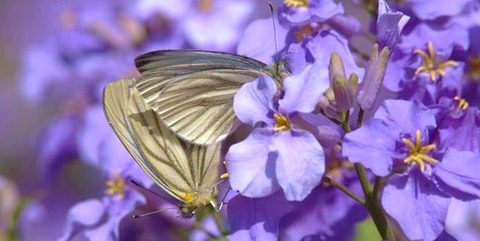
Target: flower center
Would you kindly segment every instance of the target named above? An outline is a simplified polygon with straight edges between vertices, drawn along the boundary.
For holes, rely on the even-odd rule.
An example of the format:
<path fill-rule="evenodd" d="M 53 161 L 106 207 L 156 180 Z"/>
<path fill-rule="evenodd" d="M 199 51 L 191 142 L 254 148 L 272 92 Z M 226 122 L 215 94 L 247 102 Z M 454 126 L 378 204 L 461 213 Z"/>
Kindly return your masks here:
<path fill-rule="evenodd" d="M 458 65 L 458 62 L 452 60 L 444 61 L 446 62 L 441 62 L 437 59 L 435 57 L 435 53 L 432 42 L 429 42 L 427 47 L 428 49 L 428 55 L 425 51 L 418 49 L 413 52 L 420 55 L 421 55 L 423 60 L 423 64 L 416 69 L 415 74 L 416 75 L 422 72 L 425 72 L 429 74 L 430 78 L 432 81 L 436 81 L 437 77 L 437 74 L 443 77 L 445 74 L 445 68 L 450 67 L 448 66 L 453 66 L 453 67 Z"/>
<path fill-rule="evenodd" d="M 307 7 L 308 5 L 308 0 L 284 0 L 284 4 L 289 7 Z"/>
<path fill-rule="evenodd" d="M 404 163 L 408 164 L 412 163 L 416 164 L 420 166 L 420 169 L 423 173 L 425 170 L 425 162 L 427 162 L 433 164 L 437 164 L 438 162 L 439 161 L 431 157 L 427 154 L 430 150 L 432 150 L 436 148 L 436 144 L 431 144 L 423 146 L 422 147 L 421 138 L 421 134 L 420 130 L 417 130 L 415 134 L 415 143 L 414 143 L 410 140 L 406 138 L 403 138 L 402 141 L 410 148 L 408 157 L 404 159 Z"/>
<path fill-rule="evenodd" d="M 306 24 L 308 25 L 304 25 L 300 27 L 299 27 L 297 31 L 294 31 L 294 35 L 296 39 L 298 42 L 302 42 L 305 38 L 305 36 L 312 36 L 314 31 L 314 29 L 310 26 L 312 25 Z"/>
<path fill-rule="evenodd" d="M 275 131 L 287 131 L 291 129 L 291 125 L 290 122 L 287 117 L 282 114 L 278 113 L 275 113 L 274 116 L 275 121 L 274 128 Z"/>
<path fill-rule="evenodd" d="M 110 195 L 115 195 L 121 198 L 123 198 L 125 194 L 125 183 L 123 179 L 119 174 L 115 173 L 114 173 L 111 180 L 106 181 L 107 189 L 105 190 L 105 194 Z"/>
<path fill-rule="evenodd" d="M 212 0 L 198 0 L 198 9 L 200 12 L 207 13 L 211 12 L 213 5 Z"/>
<path fill-rule="evenodd" d="M 457 96 L 455 97 L 454 98 L 454 99 L 457 103 L 457 110 L 465 110 L 469 107 L 469 103 L 464 99 Z"/>

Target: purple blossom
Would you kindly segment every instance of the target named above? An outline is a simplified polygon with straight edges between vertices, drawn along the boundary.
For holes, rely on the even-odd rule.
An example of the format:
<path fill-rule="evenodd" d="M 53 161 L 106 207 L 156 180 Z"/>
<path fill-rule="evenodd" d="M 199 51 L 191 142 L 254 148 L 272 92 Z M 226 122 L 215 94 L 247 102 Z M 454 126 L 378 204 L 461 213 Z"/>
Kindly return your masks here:
<path fill-rule="evenodd" d="M 344 13 L 344 9 L 342 4 L 337 4 L 333 1 L 329 0 L 312 0 L 308 1 L 285 1 L 285 4 L 280 8 L 279 13 L 281 21 L 287 24 L 292 25 L 302 25 L 314 22 L 324 22 L 336 15 Z"/>
<path fill-rule="evenodd" d="M 275 83 L 270 77 L 261 75 L 258 79 L 253 82 L 243 85 L 236 95 L 234 101 L 234 109 L 236 114 L 241 121 L 253 126 L 263 122 L 263 127 L 256 127 L 247 139 L 230 147 L 226 157 L 228 171 L 232 188 L 241 192 L 246 197 L 264 197 L 276 192 L 281 186 L 288 200 L 303 200 L 320 181 L 324 171 L 324 156 L 322 148 L 312 133 L 296 128 L 295 123 L 289 122 L 297 111 L 307 113 L 313 111 L 321 95 L 327 87 L 328 75 L 326 66 L 319 62 L 307 68 L 301 75 L 289 77 L 284 82 L 285 95 L 278 102 L 278 108 L 274 100 L 277 91 Z"/>
<path fill-rule="evenodd" d="M 238 195 L 230 200 L 228 206 L 228 219 L 232 230 L 232 234 L 228 236 L 228 240 L 236 241 L 261 240 L 277 240 L 278 235 L 279 223 L 280 218 L 291 210 L 295 205 L 295 204 L 286 200 L 284 195 L 279 190 L 273 194 L 267 197 L 259 198 L 249 198 Z"/>
<path fill-rule="evenodd" d="M 371 170 L 375 175 L 382 176 L 394 174 L 388 181 L 385 187 L 382 198 L 382 204 L 386 212 L 397 221 L 409 239 L 415 239 L 434 240 L 443 231 L 449 204 L 452 197 L 464 200 L 469 200 L 480 196 L 479 186 L 480 174 L 473 173 L 479 157 L 478 153 L 458 151 L 452 148 L 447 149 L 443 154 L 441 150 L 435 150 L 435 144 L 427 145 L 423 143 L 430 143 L 429 134 L 437 125 L 432 111 L 418 103 L 398 100 L 386 100 L 375 114 L 374 118 L 357 130 L 346 134 L 343 147 L 343 154 L 348 157 L 351 162 L 360 163 Z M 399 207 L 398 203 L 401 203 L 403 207 Z"/>
<path fill-rule="evenodd" d="M 365 208 L 354 201 L 336 188 L 330 187 L 319 186 L 301 203 L 295 206 L 295 210 L 283 217 L 280 224 L 281 239 L 289 241 L 298 240 L 303 240 L 309 238 L 316 240 L 351 240 L 354 232 L 354 225 L 358 222 L 366 218 L 367 214 Z M 359 183 L 353 179 L 349 178 L 343 182 L 350 188 L 356 192 L 361 190 Z"/>
<path fill-rule="evenodd" d="M 380 0 L 378 3 L 377 33 L 377 43 L 379 43 L 379 49 L 383 49 L 383 47 L 387 47 L 391 50 L 393 50 L 395 45 L 399 38 L 400 34 L 410 18 L 409 16 L 404 14 L 401 12 L 393 11 L 389 6 L 384 0 Z"/>

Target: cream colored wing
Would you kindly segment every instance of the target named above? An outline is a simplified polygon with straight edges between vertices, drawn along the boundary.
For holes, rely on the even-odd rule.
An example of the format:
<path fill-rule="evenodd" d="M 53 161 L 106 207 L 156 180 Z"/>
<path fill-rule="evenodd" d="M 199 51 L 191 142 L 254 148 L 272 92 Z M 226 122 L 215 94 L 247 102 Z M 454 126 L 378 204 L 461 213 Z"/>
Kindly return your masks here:
<path fill-rule="evenodd" d="M 135 63 L 142 76 L 136 81 L 135 86 L 146 101 L 158 115 L 162 121 L 180 137 L 190 143 L 206 145 L 221 141 L 227 136 L 235 122 L 235 116 L 233 110 L 233 97 L 240 87 L 245 83 L 252 81 L 265 69 L 266 65 L 256 60 L 242 56 L 224 53 L 188 50 L 167 50 L 147 53 L 136 58 Z"/>
<path fill-rule="evenodd" d="M 186 145 L 172 132 L 164 126 L 157 116 L 145 102 L 136 89 L 132 85 L 132 79 L 123 79 L 110 84 L 105 88 L 104 95 L 105 112 L 112 127 L 136 161 L 149 176 L 165 191 L 182 202 L 193 202 L 192 193 L 196 193 L 205 187 L 207 192 L 205 196 L 212 200 L 216 198 L 215 186 L 219 178 L 217 145 L 203 146 Z M 208 179 L 203 175 L 209 175 Z"/>

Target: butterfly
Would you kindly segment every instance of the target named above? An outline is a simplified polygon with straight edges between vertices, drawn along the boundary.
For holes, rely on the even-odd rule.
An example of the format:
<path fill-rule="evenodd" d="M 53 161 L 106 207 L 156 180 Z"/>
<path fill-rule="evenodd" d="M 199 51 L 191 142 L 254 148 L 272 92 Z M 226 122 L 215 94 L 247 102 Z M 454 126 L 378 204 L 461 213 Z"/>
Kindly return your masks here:
<path fill-rule="evenodd" d="M 210 204 L 217 212 L 221 207 L 217 200 L 217 186 L 220 178 L 219 161 L 220 144 L 214 144 L 209 146 L 186 143 L 179 139 L 172 131 L 165 127 L 163 123 L 149 105 L 147 105 L 134 85 L 136 80 L 132 78 L 126 78 L 109 83 L 105 88 L 103 94 L 104 111 L 108 121 L 116 134 L 133 158 L 139 165 L 157 185 L 170 195 L 182 202 L 179 209 L 180 216 L 186 218 L 192 217 L 196 211 Z"/>
<path fill-rule="evenodd" d="M 243 56 L 219 52 L 192 50 L 162 50 L 145 53 L 135 58 L 135 64 L 141 75 L 135 82 L 134 86 L 152 109 L 166 126 L 176 133 L 180 138 L 188 142 L 201 145 L 208 145 L 224 140 L 228 135 L 234 126 L 236 119 L 233 109 L 233 100 L 235 94 L 243 84 L 252 81 L 257 78 L 259 74 L 267 74 L 277 81 L 277 85 L 280 89 L 282 79 L 289 75 L 284 61 L 280 61 L 273 66 L 269 66 L 257 60 Z"/>

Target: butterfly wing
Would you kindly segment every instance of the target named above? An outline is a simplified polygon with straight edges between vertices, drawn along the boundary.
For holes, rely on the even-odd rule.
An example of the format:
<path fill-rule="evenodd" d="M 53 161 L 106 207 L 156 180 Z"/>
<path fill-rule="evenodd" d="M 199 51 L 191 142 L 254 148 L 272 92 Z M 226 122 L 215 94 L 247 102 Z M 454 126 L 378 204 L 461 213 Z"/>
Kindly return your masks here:
<path fill-rule="evenodd" d="M 215 199 L 216 195 L 214 188 L 219 176 L 217 146 L 186 146 L 176 135 L 163 125 L 151 108 L 146 104 L 136 89 L 132 87 L 134 79 L 122 79 L 111 83 L 104 89 L 104 107 L 107 118 L 117 135 L 135 160 L 141 167 L 163 190 L 184 203 L 193 201 L 191 193 L 197 193 L 200 187 L 209 187 L 210 193 L 205 193 L 206 199 Z M 207 178 L 203 174 L 212 176 Z"/>
<path fill-rule="evenodd" d="M 151 106 L 163 122 L 179 136 L 186 141 L 197 144 L 206 145 L 223 140 L 227 136 L 235 122 L 235 115 L 233 111 L 233 97 L 240 87 L 245 83 L 252 81 L 265 69 L 266 65 L 256 60 L 242 56 L 224 53 L 190 50 L 167 50 L 147 53 L 136 58 L 135 63 L 142 76 L 136 81 L 135 85 L 145 100 L 147 104 Z"/>

